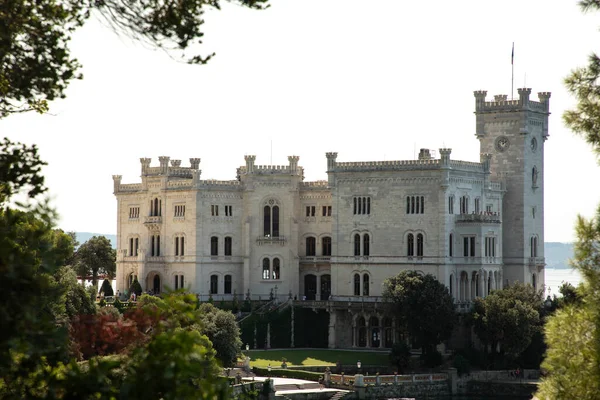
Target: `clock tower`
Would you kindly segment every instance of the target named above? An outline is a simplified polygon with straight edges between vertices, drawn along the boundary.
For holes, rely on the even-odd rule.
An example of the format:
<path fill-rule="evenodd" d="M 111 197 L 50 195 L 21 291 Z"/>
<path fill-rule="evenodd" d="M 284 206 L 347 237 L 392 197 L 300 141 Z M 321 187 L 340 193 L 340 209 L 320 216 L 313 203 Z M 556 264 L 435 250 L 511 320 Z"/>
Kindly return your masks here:
<path fill-rule="evenodd" d="M 530 100 L 531 88 L 518 89 L 519 99 L 508 100 L 506 95 L 494 95 L 494 101 L 486 101 L 486 91 L 474 91 L 476 103 L 476 136 L 480 142 L 480 152 L 484 154 L 488 153 L 492 155 L 490 162 L 491 179 L 503 182 L 506 192 L 503 199 L 503 208 L 500 212 L 503 225 L 503 236 L 502 240 L 504 285 L 518 281 L 531 284 L 539 290 L 544 283 L 544 144 L 548 138 L 549 92 L 538 93 L 538 101 Z"/>

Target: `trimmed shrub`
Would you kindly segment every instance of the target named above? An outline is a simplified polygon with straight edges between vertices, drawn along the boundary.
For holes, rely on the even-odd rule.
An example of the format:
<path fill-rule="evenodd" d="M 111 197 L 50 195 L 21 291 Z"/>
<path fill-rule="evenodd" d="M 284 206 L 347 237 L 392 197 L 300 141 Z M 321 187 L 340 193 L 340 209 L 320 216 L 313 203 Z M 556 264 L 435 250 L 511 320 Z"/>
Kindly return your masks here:
<path fill-rule="evenodd" d="M 468 374 L 471 370 L 471 366 L 469 360 L 460 354 L 457 354 L 454 358 L 453 363 L 453 367 L 457 369 L 458 375 L 461 376 L 464 374 Z"/>
<path fill-rule="evenodd" d="M 423 356 L 422 357 L 423 363 L 425 367 L 429 368 L 433 368 L 437 367 L 441 365 L 443 361 L 443 357 L 441 353 L 439 351 L 435 350 L 435 351 L 427 353 Z"/>
<path fill-rule="evenodd" d="M 101 286 L 99 293 L 104 293 L 104 296 L 114 296 L 114 292 L 111 284 L 109 280 L 105 278 Z"/>
<path fill-rule="evenodd" d="M 135 293 L 137 297 L 141 296 L 142 292 L 142 288 L 140 283 L 139 283 L 137 279 L 135 279 L 129 289 L 129 293 Z"/>

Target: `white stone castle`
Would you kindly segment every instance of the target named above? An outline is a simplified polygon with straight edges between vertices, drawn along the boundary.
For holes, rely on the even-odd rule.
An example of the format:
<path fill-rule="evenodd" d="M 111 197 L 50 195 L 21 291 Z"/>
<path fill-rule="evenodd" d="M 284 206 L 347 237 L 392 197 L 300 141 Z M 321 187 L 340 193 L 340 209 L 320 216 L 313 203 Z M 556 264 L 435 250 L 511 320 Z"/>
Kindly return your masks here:
<path fill-rule="evenodd" d="M 288 166 L 255 165 L 255 156 L 247 156 L 234 181 L 201 180 L 200 158 L 191 158 L 189 167 L 181 167 L 181 161 L 159 156 L 160 166 L 152 166 L 149 158 L 141 158 L 141 183 L 123 184 L 119 175 L 113 177 L 118 206 L 117 290 L 125 291 L 136 276 L 145 291 L 158 292 L 185 287 L 205 300 L 210 296 L 214 299 L 293 299 L 330 312 L 329 347 L 387 347 L 400 338 L 393 315 L 386 315 L 380 305 L 383 280 L 407 269 L 433 275 L 447 286 L 459 309 L 466 310 L 475 296 L 485 297 L 490 291 L 518 281 L 540 288 L 544 283 L 544 142 L 548 138 L 549 92 L 538 93 L 538 101 L 529 100 L 531 89 L 518 89 L 519 100 L 508 100 L 506 95 L 495 96 L 494 101 L 486 101 L 486 91 L 475 91 L 476 137 L 480 142 L 480 163 L 452 160 L 450 149 L 439 149 L 439 158 L 432 157 L 429 150 L 421 149 L 418 160 L 359 162 L 339 162 L 337 153 L 327 153 L 327 180 L 306 183 L 297 155 L 288 157 Z"/>

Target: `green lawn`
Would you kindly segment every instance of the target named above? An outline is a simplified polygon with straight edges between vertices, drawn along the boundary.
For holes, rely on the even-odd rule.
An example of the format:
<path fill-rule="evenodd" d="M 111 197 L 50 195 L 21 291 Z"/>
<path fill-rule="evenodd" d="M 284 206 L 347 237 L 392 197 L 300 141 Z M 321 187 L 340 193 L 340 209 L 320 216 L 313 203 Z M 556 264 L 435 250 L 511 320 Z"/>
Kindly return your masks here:
<path fill-rule="evenodd" d="M 284 349 L 282 350 L 257 350 L 243 351 L 244 354 L 248 354 L 251 358 L 250 367 L 266 367 L 270 364 L 273 367 L 279 367 L 284 356 L 287 360 L 288 365 L 298 366 L 303 365 L 321 365 L 334 366 L 338 360 L 344 365 L 355 365 L 359 359 L 363 365 L 389 365 L 388 353 L 384 352 L 371 352 L 340 350 L 314 349 Z"/>

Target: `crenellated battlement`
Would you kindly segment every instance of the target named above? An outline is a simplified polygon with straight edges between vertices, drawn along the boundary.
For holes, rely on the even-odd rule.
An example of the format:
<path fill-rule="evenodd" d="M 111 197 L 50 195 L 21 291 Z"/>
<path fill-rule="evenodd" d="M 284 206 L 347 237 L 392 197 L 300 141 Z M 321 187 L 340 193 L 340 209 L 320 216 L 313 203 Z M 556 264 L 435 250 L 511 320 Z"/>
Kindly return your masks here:
<path fill-rule="evenodd" d="M 170 157 L 162 156 L 159 159 L 160 166 L 150 167 L 152 158 L 140 158 L 141 168 L 141 175 L 146 177 L 151 176 L 162 176 L 182 178 L 193 178 L 193 173 L 191 172 L 199 170 L 200 158 L 190 158 L 190 167 L 181 167 L 181 160 L 171 160 Z"/>
<path fill-rule="evenodd" d="M 515 111 L 521 111 L 526 110 L 536 112 L 547 113 L 549 109 L 549 104 L 550 92 L 539 92 L 538 97 L 539 101 L 530 100 L 531 88 L 518 88 L 519 99 L 514 99 L 508 100 L 508 96 L 503 94 L 494 96 L 494 101 L 486 101 L 487 91 L 480 90 L 478 91 L 474 91 L 474 96 L 476 100 L 476 112 L 492 112 Z"/>
<path fill-rule="evenodd" d="M 201 180 L 199 184 L 201 188 L 208 188 L 221 187 L 219 188 L 228 187 L 239 188 L 243 184 L 239 181 L 235 180 L 219 180 L 209 179 L 207 180 Z"/>
<path fill-rule="evenodd" d="M 304 190 L 309 189 L 326 189 L 328 186 L 328 181 L 324 180 L 318 180 L 320 181 L 301 182 L 300 187 L 300 188 Z"/>
<path fill-rule="evenodd" d="M 245 157 L 246 165 L 238 168 L 238 175 L 264 175 L 279 174 L 303 176 L 304 172 L 303 168 L 298 166 L 300 156 L 288 156 L 289 165 L 255 165 L 256 155 L 246 155 Z"/>

